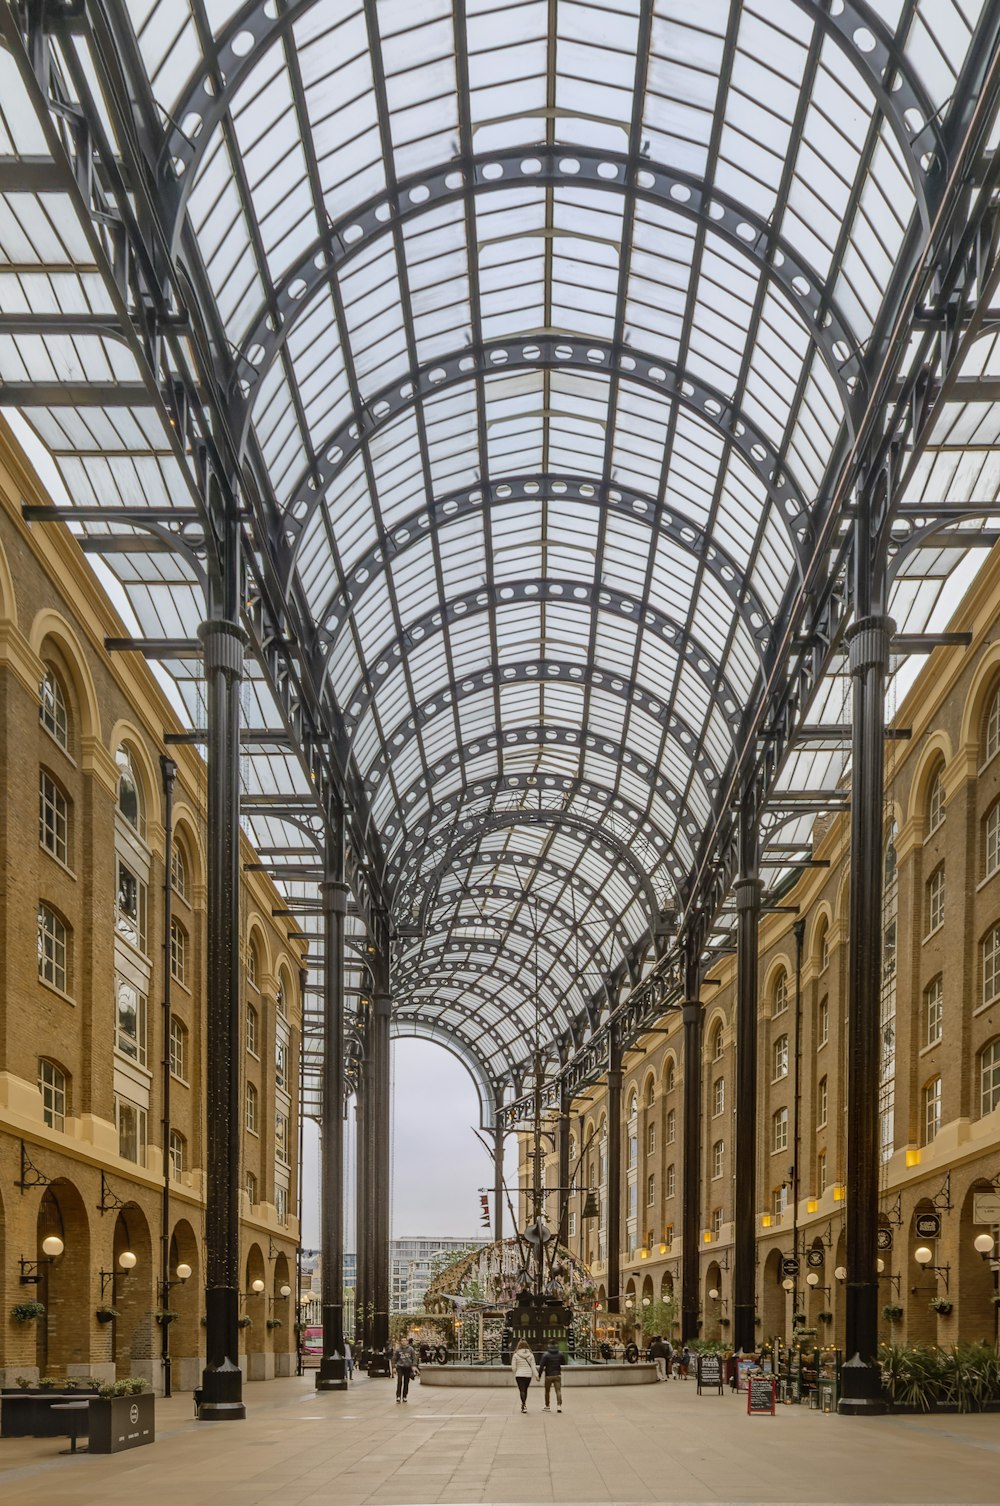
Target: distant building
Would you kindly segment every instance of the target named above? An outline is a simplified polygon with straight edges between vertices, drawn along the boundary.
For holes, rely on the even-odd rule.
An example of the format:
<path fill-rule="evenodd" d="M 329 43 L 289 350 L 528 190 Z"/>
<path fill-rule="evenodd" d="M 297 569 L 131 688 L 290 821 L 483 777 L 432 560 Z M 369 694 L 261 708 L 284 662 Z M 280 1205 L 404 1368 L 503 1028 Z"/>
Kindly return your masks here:
<path fill-rule="evenodd" d="M 491 1242 L 482 1238 L 447 1238 L 428 1236 L 406 1236 L 390 1241 L 390 1310 L 399 1313 L 415 1313 L 423 1310 L 424 1296 L 432 1275 L 432 1261 L 441 1252 L 457 1253 L 471 1247 L 480 1247 Z M 345 1260 L 345 1285 L 348 1285 Z"/>

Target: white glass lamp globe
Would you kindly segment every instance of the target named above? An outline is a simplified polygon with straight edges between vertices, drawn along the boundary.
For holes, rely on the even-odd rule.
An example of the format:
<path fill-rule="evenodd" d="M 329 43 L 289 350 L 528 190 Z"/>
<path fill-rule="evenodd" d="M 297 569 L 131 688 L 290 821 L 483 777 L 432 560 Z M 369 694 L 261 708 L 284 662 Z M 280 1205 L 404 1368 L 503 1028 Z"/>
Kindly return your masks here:
<path fill-rule="evenodd" d="M 925 1266 L 931 1263 L 933 1259 L 933 1254 L 930 1248 L 926 1246 L 920 1246 L 914 1252 L 914 1259 L 920 1266 Z"/>
<path fill-rule="evenodd" d="M 648 1296 L 642 1298 L 642 1305 L 645 1307 L 649 1307 L 651 1304 L 651 1300 Z"/>
<path fill-rule="evenodd" d="M 283 1284 L 280 1289 L 280 1296 L 283 1298 L 288 1298 L 291 1293 L 291 1287 L 287 1284 Z"/>
<path fill-rule="evenodd" d="M 806 1283 L 811 1287 L 815 1287 L 819 1282 L 819 1277 L 816 1272 L 812 1271 L 806 1274 Z"/>
<path fill-rule="evenodd" d="M 791 1277 L 786 1277 L 782 1282 L 783 1289 L 787 1292 L 791 1292 L 794 1287 L 794 1283 Z"/>
<path fill-rule="evenodd" d="M 253 1292 L 259 1294 L 263 1292 L 265 1288 L 265 1284 L 263 1280 L 257 1277 L 251 1284 L 251 1288 Z"/>
<path fill-rule="evenodd" d="M 126 1250 L 121 1253 L 118 1260 L 119 1267 L 124 1271 L 130 1271 L 137 1265 L 137 1257 L 133 1252 Z"/>
<path fill-rule="evenodd" d="M 878 1258 L 876 1264 L 877 1273 L 880 1275 L 884 1272 L 885 1266 L 884 1261 L 880 1258 Z"/>
<path fill-rule="evenodd" d="M 719 1290 L 713 1287 L 708 1293 L 709 1298 L 713 1300 L 717 1300 L 719 1296 Z"/>
<path fill-rule="evenodd" d="M 994 1243 L 994 1238 L 989 1234 L 984 1232 L 977 1235 L 974 1241 L 974 1247 L 979 1254 L 983 1255 L 988 1254 L 993 1251 Z"/>
<path fill-rule="evenodd" d="M 182 1262 L 176 1267 L 176 1276 L 178 1280 L 185 1281 L 192 1275 L 192 1269 L 189 1264 Z"/>
<path fill-rule="evenodd" d="M 846 1267 L 842 1266 L 836 1267 L 834 1272 L 835 1278 L 839 1281 L 845 1281 L 847 1273 Z"/>
<path fill-rule="evenodd" d="M 41 1248 L 44 1255 L 50 1258 L 55 1258 L 62 1254 L 64 1250 L 64 1242 L 59 1236 L 51 1235 L 43 1239 Z"/>

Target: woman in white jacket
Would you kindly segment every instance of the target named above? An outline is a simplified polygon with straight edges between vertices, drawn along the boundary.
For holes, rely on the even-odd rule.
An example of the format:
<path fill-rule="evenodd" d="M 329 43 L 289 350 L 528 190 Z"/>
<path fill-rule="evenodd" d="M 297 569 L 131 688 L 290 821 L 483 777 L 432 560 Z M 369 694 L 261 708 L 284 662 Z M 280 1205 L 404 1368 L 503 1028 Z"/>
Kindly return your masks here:
<path fill-rule="evenodd" d="M 526 1413 L 526 1402 L 528 1390 L 532 1380 L 538 1380 L 538 1372 L 532 1352 L 526 1340 L 522 1339 L 518 1344 L 512 1356 L 511 1367 L 519 1390 L 521 1402 L 521 1412 Z"/>

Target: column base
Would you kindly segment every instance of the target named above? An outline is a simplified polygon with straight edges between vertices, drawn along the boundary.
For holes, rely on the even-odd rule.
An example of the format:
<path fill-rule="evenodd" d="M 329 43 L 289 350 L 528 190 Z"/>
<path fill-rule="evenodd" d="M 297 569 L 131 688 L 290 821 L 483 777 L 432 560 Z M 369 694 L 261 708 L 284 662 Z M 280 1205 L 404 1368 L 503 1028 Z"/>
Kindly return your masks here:
<path fill-rule="evenodd" d="M 203 1374 L 202 1386 L 195 1394 L 198 1420 L 213 1421 L 245 1420 L 246 1410 L 242 1397 L 242 1374 L 238 1366 L 227 1360 L 222 1366 L 206 1369 Z"/>
<path fill-rule="evenodd" d="M 346 1362 L 344 1356 L 337 1354 L 329 1357 L 323 1356 L 316 1378 L 316 1391 L 348 1390 L 348 1381 L 346 1371 Z"/>
<path fill-rule="evenodd" d="M 885 1415 L 888 1410 L 882 1387 L 881 1370 L 877 1363 L 866 1363 L 856 1354 L 852 1359 L 843 1365 L 841 1371 L 842 1395 L 837 1409 L 840 1415 L 860 1417 Z"/>

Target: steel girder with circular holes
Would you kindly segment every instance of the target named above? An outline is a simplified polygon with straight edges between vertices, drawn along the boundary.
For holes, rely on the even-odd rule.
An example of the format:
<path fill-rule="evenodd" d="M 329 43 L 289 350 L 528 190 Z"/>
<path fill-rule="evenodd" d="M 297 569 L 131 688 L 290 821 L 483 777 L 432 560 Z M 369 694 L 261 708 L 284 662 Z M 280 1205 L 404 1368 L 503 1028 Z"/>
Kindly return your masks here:
<path fill-rule="evenodd" d="M 804 492 L 763 431 L 717 389 L 653 355 L 607 341 L 559 335 L 545 335 L 513 340 L 494 340 L 447 354 L 420 366 L 366 398 L 362 414 L 344 419 L 316 448 L 317 462 L 305 468 L 291 488 L 283 516 L 283 535 L 293 559 L 315 513 L 351 458 L 375 435 L 418 402 L 448 388 L 509 371 L 574 370 L 611 374 L 679 404 L 720 435 L 743 459 L 781 517 L 801 570 L 806 562 L 806 539 L 810 515 Z"/>
<path fill-rule="evenodd" d="M 480 967 L 509 983 L 517 979 L 526 1001 L 535 997 L 533 981 L 527 975 L 534 949 L 535 935 L 530 926 L 512 927 L 512 934 L 525 942 L 525 951 L 519 954 L 511 948 L 509 934 L 501 941 L 477 941 L 451 938 L 446 935 L 435 939 L 433 945 L 406 959 L 398 965 L 394 985 L 394 996 L 417 976 L 427 979 L 437 977 L 443 983 L 454 983 L 454 975 L 468 969 Z M 572 1016 L 565 992 L 551 980 L 552 969 L 562 967 L 572 979 L 572 970 L 563 950 L 539 949 L 539 992 L 547 1002 L 547 1007 L 564 1009 L 568 1021 Z M 579 991 L 582 1007 L 586 996 L 583 984 L 577 979 L 570 985 Z"/>
<path fill-rule="evenodd" d="M 606 849 L 632 872 L 645 902 L 651 929 L 654 925 L 660 909 L 648 876 L 625 844 L 616 836 L 601 829 L 598 823 L 583 816 L 548 810 L 526 810 L 494 813 L 461 818 L 455 824 L 458 833 L 450 843 L 426 884 L 425 895 L 420 908 L 420 925 L 424 927 L 443 875 L 450 869 L 461 852 L 485 835 L 514 827 L 538 825 L 565 827 L 586 833 L 590 839 L 588 846 L 607 858 Z M 616 866 L 612 858 L 610 867 Z"/>
<path fill-rule="evenodd" d="M 452 750 L 434 763 L 431 773 L 441 777 L 447 770 L 462 768 L 469 759 L 491 751 L 500 754 L 515 747 L 555 745 L 574 748 L 582 754 L 594 753 L 618 762 L 638 774 L 675 815 L 686 836 L 694 844 L 701 827 L 668 780 L 659 774 L 646 759 L 603 735 L 588 733 L 584 728 L 555 726 L 547 723 L 492 732 Z M 421 774 L 403 794 L 399 809 L 404 810 L 422 793 L 430 795 L 426 776 Z M 663 859 L 678 883 L 686 872 L 668 850 Z"/>
<path fill-rule="evenodd" d="M 464 955 L 451 951 L 447 958 L 429 959 L 398 969 L 393 997 L 405 995 L 407 989 L 450 986 L 461 989 L 466 979 L 488 977 L 501 984 L 503 990 L 513 990 L 526 1006 L 538 1001 L 543 1003 L 546 1023 L 551 1026 L 553 1019 L 561 1015 L 561 1027 L 568 1028 L 572 1013 L 563 994 L 541 979 L 537 995 L 531 979 L 525 976 L 521 959 L 515 958 L 498 943 L 487 943 L 478 948 L 477 955 Z M 498 995 L 494 994 L 485 1001 L 499 1008 Z M 458 1009 L 457 1000 L 441 1006 Z"/>
<path fill-rule="evenodd" d="M 619 615 L 648 629 L 665 641 L 697 676 L 722 715 L 728 719 L 736 715 L 744 700 L 713 662 L 712 651 L 701 646 L 684 625 L 674 621 L 664 613 L 624 591 L 576 579 L 539 578 L 526 580 L 508 580 L 469 591 L 438 604 L 404 629 L 399 638 L 381 648 L 367 667 L 364 679 L 353 686 L 341 703 L 345 726 L 354 733 L 368 707 L 377 701 L 379 686 L 413 652 L 448 625 L 516 603 L 580 606 Z"/>
<path fill-rule="evenodd" d="M 447 493 L 398 521 L 346 571 L 346 592 L 337 588 L 315 615 L 335 637 L 350 614 L 356 611 L 366 592 L 394 561 L 423 541 L 467 517 L 493 506 L 511 502 L 556 501 L 597 508 L 646 526 L 700 562 L 724 592 L 762 654 L 771 640 L 769 613 L 751 582 L 744 579 L 737 561 L 698 523 L 687 518 L 674 503 L 662 502 L 631 487 L 567 473 L 491 476 L 487 482 Z"/>

